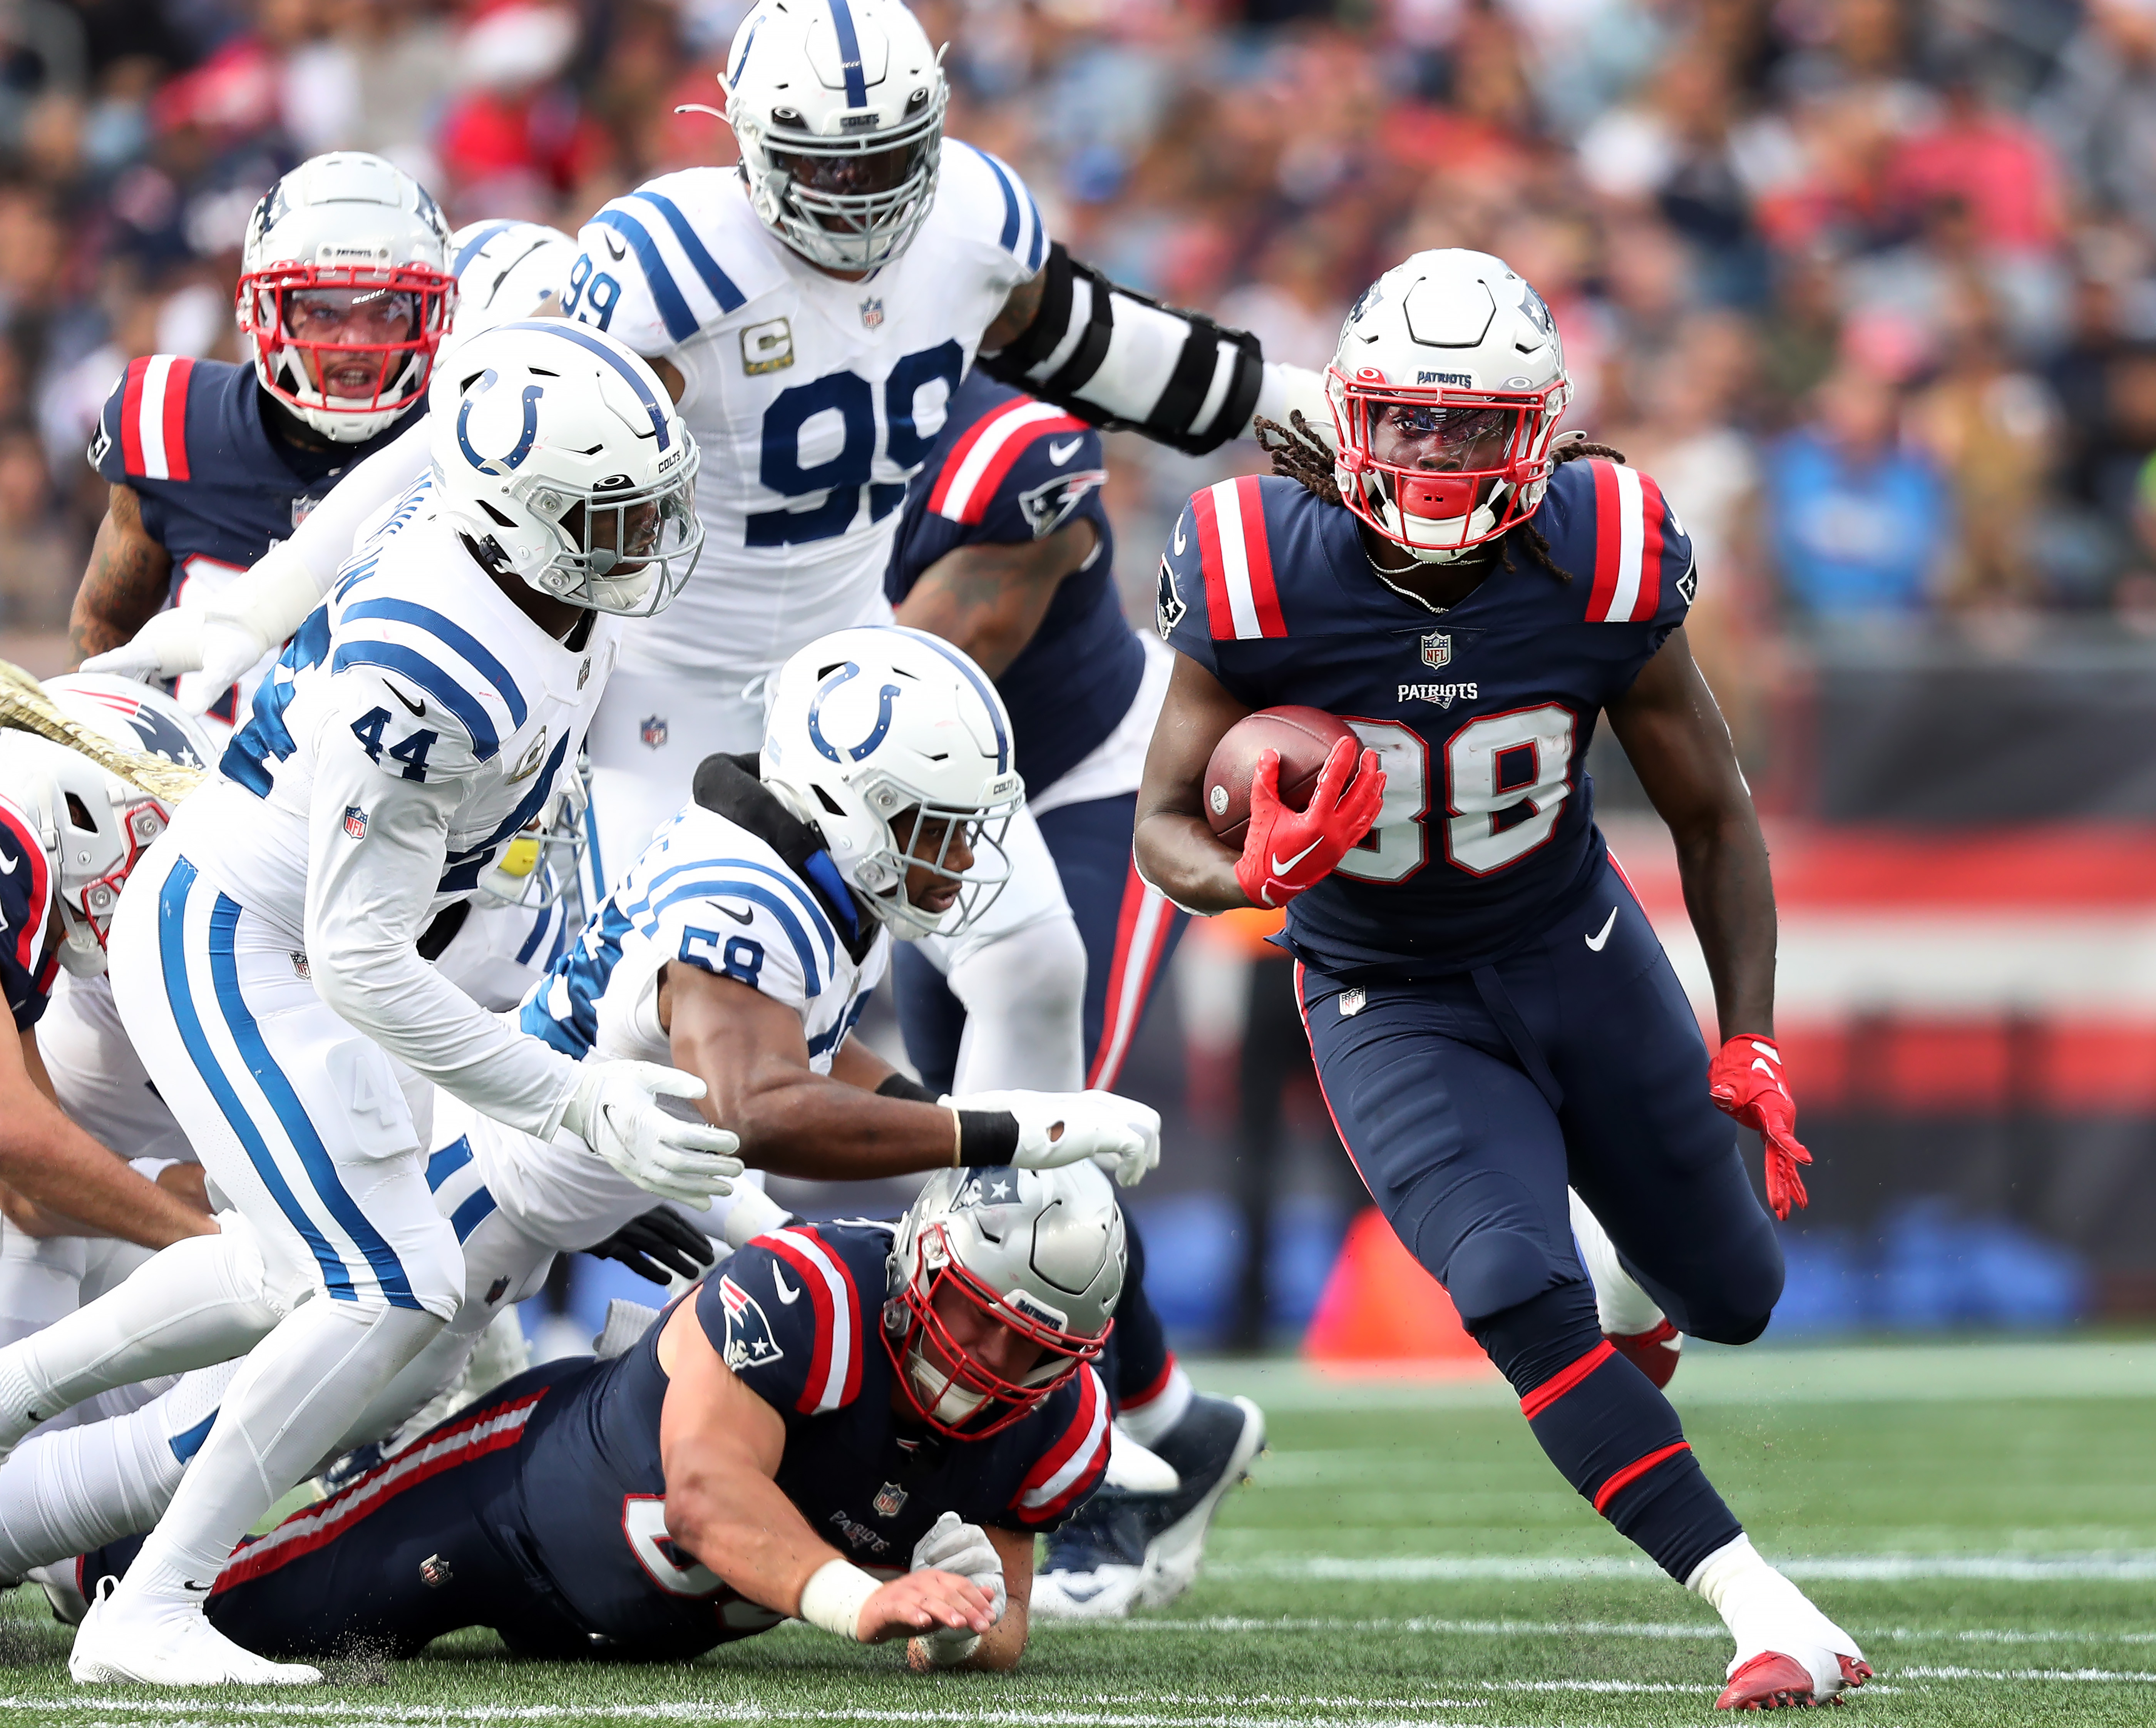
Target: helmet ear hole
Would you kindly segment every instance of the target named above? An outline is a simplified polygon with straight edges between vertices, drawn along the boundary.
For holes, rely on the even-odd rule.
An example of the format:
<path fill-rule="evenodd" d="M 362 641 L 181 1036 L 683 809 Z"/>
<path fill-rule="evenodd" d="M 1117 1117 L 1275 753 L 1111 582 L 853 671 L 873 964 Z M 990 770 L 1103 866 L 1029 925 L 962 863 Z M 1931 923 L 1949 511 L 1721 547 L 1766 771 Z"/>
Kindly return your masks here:
<path fill-rule="evenodd" d="M 836 818 L 843 818 L 846 813 L 841 805 L 819 783 L 812 787 L 819 801 L 828 813 Z"/>
<path fill-rule="evenodd" d="M 87 808 L 77 794 L 70 791 L 65 794 L 65 802 L 70 820 L 75 827 L 93 833 L 96 832 L 97 825 L 91 817 Z"/>

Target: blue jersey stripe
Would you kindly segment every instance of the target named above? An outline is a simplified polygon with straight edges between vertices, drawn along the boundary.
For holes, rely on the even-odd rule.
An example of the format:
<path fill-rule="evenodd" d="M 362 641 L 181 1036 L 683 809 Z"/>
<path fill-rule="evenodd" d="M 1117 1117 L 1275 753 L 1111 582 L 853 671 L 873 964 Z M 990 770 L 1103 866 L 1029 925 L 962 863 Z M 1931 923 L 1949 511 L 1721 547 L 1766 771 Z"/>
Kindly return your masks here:
<path fill-rule="evenodd" d="M 459 1205 L 452 1214 L 450 1221 L 457 1239 L 460 1244 L 466 1241 L 475 1228 L 497 1209 L 498 1202 L 488 1189 L 483 1186 L 477 1189 Z"/>
<path fill-rule="evenodd" d="M 747 870 L 777 884 L 790 894 L 822 941 L 828 963 L 835 970 L 838 944 L 830 923 L 812 895 L 788 874 L 747 859 L 703 857 L 658 872 L 644 887 L 642 898 L 625 909 L 629 917 L 641 919 L 678 898 L 678 892 L 670 892 L 654 907 L 662 888 L 685 873 L 694 871 Z"/>
<path fill-rule="evenodd" d="M 198 868 L 184 856 L 176 861 L 161 889 L 158 945 L 162 979 L 176 1025 L 190 1059 L 280 1211 L 315 1255 L 330 1297 L 351 1302 L 357 1299 L 343 1262 L 293 1193 L 210 1047 L 194 1002 L 184 954 L 185 927 L 188 898 L 198 878 Z"/>
<path fill-rule="evenodd" d="M 1009 173 L 995 157 L 968 143 L 965 147 L 973 150 L 990 169 L 1002 191 L 1005 211 L 1005 220 L 1000 239 L 1001 245 L 1015 254 L 1020 225 L 1020 212 L 1015 187 Z"/>
<path fill-rule="evenodd" d="M 654 922 L 667 908 L 685 899 L 721 897 L 749 900 L 769 910 L 787 936 L 803 967 L 806 992 L 812 998 L 820 995 L 824 988 L 822 974 L 818 971 L 816 953 L 808 933 L 787 902 L 773 891 L 756 883 L 706 880 L 673 890 L 652 909 Z"/>
<path fill-rule="evenodd" d="M 981 697 L 988 711 L 996 736 L 998 772 L 1006 772 L 1009 767 L 1010 751 L 1000 701 L 972 661 L 936 635 L 908 627 L 892 626 L 936 650 L 958 669 Z"/>
<path fill-rule="evenodd" d="M 439 668 L 412 649 L 398 644 L 368 639 L 341 644 L 336 649 L 331 664 L 332 675 L 353 664 L 371 664 L 398 672 L 440 701 L 465 726 L 471 740 L 475 754 L 481 761 L 490 760 L 499 752 L 500 744 L 494 726 L 484 706 Z"/>
<path fill-rule="evenodd" d="M 340 622 L 377 618 L 408 623 L 434 634 L 457 653 L 493 685 L 508 705 L 513 726 L 521 726 L 527 717 L 528 707 L 509 670 L 470 633 L 442 613 L 416 603 L 387 597 L 363 600 L 343 612 Z"/>
<path fill-rule="evenodd" d="M 488 223 L 460 249 L 453 262 L 449 274 L 459 277 L 472 260 L 490 240 L 512 226 L 511 221 L 501 220 Z"/>
<path fill-rule="evenodd" d="M 855 26 L 847 0 L 830 0 L 849 108 L 858 109 L 868 106 L 860 50 Z"/>
<path fill-rule="evenodd" d="M 723 311 L 731 312 L 745 303 L 746 297 L 716 262 L 679 208 L 670 198 L 645 188 L 630 195 L 645 201 L 659 211 L 706 286 Z"/>
<path fill-rule="evenodd" d="M 219 894 L 211 919 L 208 950 L 214 987 L 226 1024 L 239 1054 L 277 1117 L 320 1199 L 365 1257 L 386 1301 L 392 1306 L 415 1310 L 421 1309 L 395 1252 L 344 1187 L 333 1161 L 285 1074 L 278 1064 L 242 995 L 239 983 L 234 936 L 240 910 L 237 903 Z"/>
<path fill-rule="evenodd" d="M 577 326 L 562 320 L 524 321 L 502 327 L 536 331 L 573 342 L 600 357 L 632 387 L 649 417 L 658 449 L 663 451 L 671 447 L 667 409 L 654 392 L 642 373 L 615 349 Z M 696 327 L 691 320 L 689 334 Z"/>
<path fill-rule="evenodd" d="M 447 1179 L 471 1161 L 473 1155 L 467 1136 L 459 1136 L 457 1140 L 434 1152 L 428 1161 L 425 1176 L 429 1192 L 438 1192 Z"/>
<path fill-rule="evenodd" d="M 648 232 L 634 216 L 610 208 L 603 209 L 592 219 L 595 223 L 613 228 L 627 240 L 639 264 L 670 338 L 680 343 L 695 334 L 699 326 Z"/>
<path fill-rule="evenodd" d="M 168 1443 L 176 1460 L 183 1464 L 191 1460 L 201 1449 L 213 1425 L 218 1413 L 214 1409 L 193 1426 L 172 1437 Z"/>

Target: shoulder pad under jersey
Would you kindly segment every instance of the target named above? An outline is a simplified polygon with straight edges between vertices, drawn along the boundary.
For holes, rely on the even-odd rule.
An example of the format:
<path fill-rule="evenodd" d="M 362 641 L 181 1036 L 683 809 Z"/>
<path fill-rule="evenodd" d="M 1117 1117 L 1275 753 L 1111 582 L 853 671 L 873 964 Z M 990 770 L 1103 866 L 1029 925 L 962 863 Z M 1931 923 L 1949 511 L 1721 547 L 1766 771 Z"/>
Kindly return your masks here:
<path fill-rule="evenodd" d="M 1089 1364 L 1050 1397 L 1019 1431 L 1033 1437 L 1040 1448 L 1006 1511 L 1012 1522 L 1024 1529 L 1055 1528 L 1104 1477 L 1111 1447 L 1109 1402 L 1097 1373 Z"/>
<path fill-rule="evenodd" d="M 611 333 L 644 356 L 661 355 L 786 279 L 771 249 L 778 244 L 756 217 L 732 168 L 701 167 L 663 176 L 607 204 L 583 227 L 578 237 L 581 254 L 572 265 L 562 305 L 566 315 Z"/>
<path fill-rule="evenodd" d="M 1548 543 L 1553 560 L 1574 577 L 1573 589 L 1587 623 L 1672 625 L 1681 621 L 1697 592 L 1692 544 L 1652 478 L 1631 467 L 1599 457 L 1565 462 L 1556 469 L 1533 522 Z"/>
<path fill-rule="evenodd" d="M 1050 238 L 1037 205 L 1018 173 L 1002 160 L 973 146 L 947 136 L 943 140 L 935 208 L 929 220 L 944 232 L 994 246 L 1009 255 L 1008 277 L 1013 284 L 1031 279 L 1046 258 Z"/>
<path fill-rule="evenodd" d="M 879 1314 L 884 1294 L 880 1259 L 869 1284 L 868 1257 L 845 1239 L 860 1233 L 841 1228 L 827 1231 L 804 1225 L 782 1229 L 753 1239 L 703 1284 L 696 1299 L 699 1321 L 725 1364 L 742 1382 L 783 1413 L 825 1414 L 851 1402 L 860 1392 L 863 1348 L 875 1347 L 868 1301 Z"/>

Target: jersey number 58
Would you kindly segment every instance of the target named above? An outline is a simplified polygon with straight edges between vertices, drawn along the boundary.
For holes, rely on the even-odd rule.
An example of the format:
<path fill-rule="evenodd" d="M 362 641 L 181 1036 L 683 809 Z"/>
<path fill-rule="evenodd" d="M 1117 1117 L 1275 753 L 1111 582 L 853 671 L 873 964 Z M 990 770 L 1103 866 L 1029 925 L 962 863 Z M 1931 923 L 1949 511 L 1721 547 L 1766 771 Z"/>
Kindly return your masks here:
<path fill-rule="evenodd" d="M 1549 704 L 1476 719 L 1455 733 L 1445 746 L 1445 854 L 1449 862 L 1474 875 L 1486 875 L 1507 868 L 1549 840 L 1570 794 L 1575 720 L 1570 710 Z M 1384 800 L 1372 832 L 1337 867 L 1340 874 L 1366 881 L 1394 884 L 1415 874 L 1427 860 L 1426 822 L 1430 807 L 1429 747 L 1417 731 L 1398 721 L 1353 720 L 1349 722 L 1365 746 L 1377 752 L 1388 778 Z"/>

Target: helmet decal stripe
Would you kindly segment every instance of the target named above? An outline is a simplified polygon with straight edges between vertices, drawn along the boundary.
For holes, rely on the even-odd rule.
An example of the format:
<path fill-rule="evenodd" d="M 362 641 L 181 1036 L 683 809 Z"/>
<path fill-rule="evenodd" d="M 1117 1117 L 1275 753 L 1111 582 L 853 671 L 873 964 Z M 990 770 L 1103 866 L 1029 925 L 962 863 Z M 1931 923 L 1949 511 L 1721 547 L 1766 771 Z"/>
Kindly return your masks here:
<path fill-rule="evenodd" d="M 746 303 L 746 296 L 720 267 L 677 205 L 670 198 L 644 187 L 629 195 L 652 206 L 662 216 L 690 263 L 723 312 L 730 313 Z"/>
<path fill-rule="evenodd" d="M 485 225 L 468 239 L 456 254 L 450 268 L 450 274 L 460 277 L 471 261 L 490 241 L 514 225 L 508 220 L 500 220 Z"/>
<path fill-rule="evenodd" d="M 37 950 L 51 920 L 52 874 L 37 826 L 14 801 L 0 794 L 0 852 L 11 847 L 30 864 L 28 898 L 32 915 L 24 920 L 16 936 L 16 961 L 23 972 L 35 974 Z M 20 864 L 10 866 L 10 874 Z"/>
<path fill-rule="evenodd" d="M 996 740 L 998 773 L 1008 771 L 1010 756 L 1009 742 L 1003 716 L 1001 702 L 973 662 L 937 637 L 924 631 L 898 626 L 905 633 L 925 644 L 956 665 L 981 698 L 991 720 Z"/>
<path fill-rule="evenodd" d="M 593 223 L 612 228 L 626 238 L 644 274 L 671 341 L 684 341 L 695 334 L 700 326 L 648 232 L 634 217 L 612 207 L 602 209 L 592 220 Z"/>
<path fill-rule="evenodd" d="M 869 106 L 858 36 L 848 0 L 830 0 L 849 108 L 858 109 Z"/>
<path fill-rule="evenodd" d="M 732 69 L 726 83 L 729 93 L 738 85 L 739 79 L 744 74 L 757 33 L 760 30 L 762 20 L 760 16 L 752 25 L 743 43 L 739 59 Z"/>
<path fill-rule="evenodd" d="M 439 637 L 494 686 L 508 706 L 514 726 L 521 727 L 527 718 L 528 706 L 508 669 L 470 632 L 442 613 L 416 603 L 393 598 L 368 598 L 346 608 L 340 617 L 343 623 L 374 617 L 408 623 Z"/>
<path fill-rule="evenodd" d="M 601 358 L 630 384 L 649 415 L 658 449 L 663 451 L 671 447 L 667 412 L 639 371 L 613 347 L 573 325 L 561 320 L 523 320 L 501 328 L 536 331 L 572 341 Z"/>

